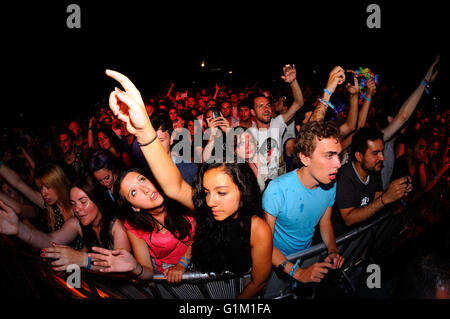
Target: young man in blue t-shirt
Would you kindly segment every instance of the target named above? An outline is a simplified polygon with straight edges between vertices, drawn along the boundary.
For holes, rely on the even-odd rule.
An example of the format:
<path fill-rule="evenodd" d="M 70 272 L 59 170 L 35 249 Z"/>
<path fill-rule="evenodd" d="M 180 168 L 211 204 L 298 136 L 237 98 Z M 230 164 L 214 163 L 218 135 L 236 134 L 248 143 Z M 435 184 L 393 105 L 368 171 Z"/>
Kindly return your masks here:
<path fill-rule="evenodd" d="M 319 282 L 330 269 L 341 268 L 344 259 L 339 255 L 331 222 L 332 207 L 334 202 L 336 187 L 334 180 L 341 165 L 339 157 L 341 150 L 339 128 L 332 122 L 320 122 L 314 121 L 303 125 L 295 140 L 295 160 L 301 168 L 283 175 L 271 181 L 263 195 L 263 207 L 266 213 L 266 219 L 273 232 L 273 248 L 272 261 L 273 265 L 281 268 L 284 272 L 292 275 L 298 282 Z M 316 224 L 319 224 L 321 236 L 328 249 L 328 255 L 323 262 L 316 263 L 306 268 L 294 268 L 294 263 L 288 262 L 286 256 L 303 250 L 310 247 Z"/>

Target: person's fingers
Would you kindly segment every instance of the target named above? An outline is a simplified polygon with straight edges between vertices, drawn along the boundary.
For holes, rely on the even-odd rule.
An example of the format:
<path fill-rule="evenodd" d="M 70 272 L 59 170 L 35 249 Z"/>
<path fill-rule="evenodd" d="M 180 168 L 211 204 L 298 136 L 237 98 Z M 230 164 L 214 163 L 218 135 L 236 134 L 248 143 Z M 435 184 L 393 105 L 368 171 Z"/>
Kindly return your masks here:
<path fill-rule="evenodd" d="M 104 272 L 106 273 L 111 272 L 113 271 L 111 267 L 106 267 L 105 265 L 105 268 L 100 268 L 99 270 L 100 272 Z"/>
<path fill-rule="evenodd" d="M 111 250 L 106 249 L 101 247 L 95 246 L 91 248 L 93 249 L 92 250 L 97 252 L 103 255 L 109 256 L 111 254 Z"/>
<path fill-rule="evenodd" d="M 11 212 L 11 208 L 4 203 L 4 202 L 0 200 L 0 207 L 8 214 L 12 213 Z"/>
<path fill-rule="evenodd" d="M 65 271 L 66 269 L 66 265 L 64 265 L 57 267 L 53 267 L 53 270 L 56 271 Z"/>
<path fill-rule="evenodd" d="M 41 256 L 45 258 L 58 258 L 60 257 L 60 253 L 56 253 L 52 252 L 53 253 L 44 252 L 40 254 L 42 255 Z"/>
<path fill-rule="evenodd" d="M 137 92 L 140 96 L 139 92 L 135 86 L 130 79 L 126 76 L 116 71 L 112 70 L 106 70 L 105 73 L 110 77 L 114 79 L 119 82 L 126 91 L 132 94 L 133 97 Z"/>
<path fill-rule="evenodd" d="M 94 260 L 93 265 L 104 267 L 110 267 L 110 266 L 109 262 L 105 261 L 95 261 Z"/>

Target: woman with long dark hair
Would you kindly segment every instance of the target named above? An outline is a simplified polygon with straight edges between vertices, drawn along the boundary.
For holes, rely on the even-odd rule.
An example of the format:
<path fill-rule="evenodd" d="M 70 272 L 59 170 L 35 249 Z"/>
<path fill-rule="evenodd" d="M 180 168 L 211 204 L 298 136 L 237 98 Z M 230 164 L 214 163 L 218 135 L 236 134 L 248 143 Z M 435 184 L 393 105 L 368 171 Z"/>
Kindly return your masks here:
<path fill-rule="evenodd" d="M 191 257 L 191 246 L 195 228 L 195 222 L 189 211 L 174 201 L 167 198 L 155 183 L 148 178 L 137 167 L 121 172 L 117 177 L 114 188 L 114 195 L 118 218 L 123 221 L 133 250 L 134 256 L 127 252 L 119 250 L 110 250 L 94 247 L 93 250 L 101 254 L 90 254 L 95 260 L 106 256 L 115 257 L 116 261 L 115 266 L 101 271 L 129 272 L 142 280 L 151 280 L 155 273 L 161 273 L 165 275 L 169 283 L 178 283 L 187 267 L 187 262 Z M 97 263 L 102 266 L 109 266 L 109 264 Z"/>
<path fill-rule="evenodd" d="M 155 178 L 166 195 L 191 210 L 195 209 L 196 231 L 192 248 L 192 257 L 194 269 L 205 271 L 232 271 L 240 274 L 251 270 L 251 280 L 241 293 L 238 298 L 251 298 L 263 288 L 271 270 L 272 236 L 270 228 L 262 217 L 261 197 L 255 176 L 249 166 L 243 160 L 239 163 L 206 164 L 199 171 L 193 187 L 183 180 L 178 170 L 162 147 L 145 111 L 145 107 L 139 92 L 128 78 L 117 72 L 107 70 L 107 75 L 119 81 L 126 91 L 116 90 L 110 94 L 110 107 L 115 115 L 127 124 L 128 131 L 136 136 L 138 142 Z M 100 264 L 111 271 L 122 267 L 120 252 L 101 251 L 101 254 L 94 254 L 90 256 L 103 260 Z M 129 194 L 133 195 L 133 188 L 129 188 Z M 149 197 L 155 197 L 153 192 Z M 185 259 L 185 263 L 191 262 Z"/>

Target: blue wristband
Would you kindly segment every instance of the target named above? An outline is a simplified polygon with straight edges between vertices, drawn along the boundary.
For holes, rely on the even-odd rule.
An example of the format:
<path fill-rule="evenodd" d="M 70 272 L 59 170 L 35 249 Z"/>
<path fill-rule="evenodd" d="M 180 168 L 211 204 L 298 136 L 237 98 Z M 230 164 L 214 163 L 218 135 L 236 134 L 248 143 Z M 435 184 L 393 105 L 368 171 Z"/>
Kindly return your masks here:
<path fill-rule="evenodd" d="M 187 264 L 190 264 L 190 260 L 183 256 L 183 257 L 180 258 L 183 259 L 185 261 L 186 261 Z"/>
<path fill-rule="evenodd" d="M 178 263 L 182 265 L 187 269 L 188 267 L 188 265 L 182 261 L 180 260 Z"/>
<path fill-rule="evenodd" d="M 296 262 L 291 269 L 289 273 L 289 274 L 292 278 L 294 274 L 299 267 L 299 265 L 301 261 L 300 257 Z M 295 281 L 292 285 L 292 286 L 294 289 L 297 285 L 297 281 Z"/>
<path fill-rule="evenodd" d="M 88 255 L 88 261 L 87 262 L 86 269 L 88 269 L 88 271 L 91 267 L 91 259 Z"/>
<path fill-rule="evenodd" d="M 366 100 L 370 102 L 371 102 L 371 98 L 369 98 L 365 95 L 363 94 L 361 97 Z"/>
<path fill-rule="evenodd" d="M 331 97 L 332 95 L 331 91 L 329 91 L 329 90 L 325 88 L 324 91 L 325 92 Z"/>
<path fill-rule="evenodd" d="M 425 80 L 422 80 L 421 83 L 425 88 L 425 91 L 428 95 L 429 93 L 429 88 L 428 90 L 429 85 L 426 81 L 425 83 Z"/>
<path fill-rule="evenodd" d="M 319 101 L 323 104 L 328 106 L 334 110 L 335 107 L 328 101 L 327 101 L 323 99 L 319 99 Z"/>

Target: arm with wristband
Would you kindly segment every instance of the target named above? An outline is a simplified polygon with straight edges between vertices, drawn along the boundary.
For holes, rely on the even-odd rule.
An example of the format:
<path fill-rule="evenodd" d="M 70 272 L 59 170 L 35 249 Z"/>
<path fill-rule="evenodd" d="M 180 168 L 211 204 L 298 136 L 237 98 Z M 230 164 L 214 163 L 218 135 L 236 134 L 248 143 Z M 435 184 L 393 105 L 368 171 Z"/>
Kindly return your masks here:
<path fill-rule="evenodd" d="M 401 128 L 404 124 L 410 117 L 413 113 L 421 98 L 428 84 L 434 81 L 438 73 L 438 71 L 433 72 L 435 66 L 439 61 L 441 57 L 438 56 L 428 70 L 424 78 L 419 85 L 413 92 L 406 100 L 401 107 L 399 111 L 392 121 L 387 127 L 382 130 L 384 137 L 384 141 L 390 140 Z"/>
<path fill-rule="evenodd" d="M 331 95 L 333 94 L 337 86 L 341 84 L 345 81 L 345 71 L 339 66 L 337 66 L 330 72 L 327 84 L 321 97 L 318 102 L 316 107 L 311 116 L 309 121 L 323 121 L 328 107 L 334 108 L 330 102 Z"/>
<path fill-rule="evenodd" d="M 168 284 L 169 283 L 173 284 L 181 282 L 183 273 L 186 271 L 190 263 L 192 247 L 191 248 L 192 242 L 187 248 L 185 253 L 180 259 L 177 264 L 173 266 L 168 268 L 164 270 L 164 276 L 167 277 Z"/>
<path fill-rule="evenodd" d="M 349 82 L 347 85 L 347 90 L 350 94 L 348 115 L 346 120 L 343 124 L 339 126 L 340 133 L 343 138 L 347 136 L 355 130 L 357 125 L 358 111 L 358 104 L 359 86 L 358 81 L 356 75 L 354 78 L 354 83 L 352 86 Z M 350 70 L 347 72 L 351 72 L 355 73 L 355 72 Z"/>
<path fill-rule="evenodd" d="M 280 270 L 294 278 L 296 280 L 303 283 L 314 282 L 319 282 L 323 279 L 325 274 L 328 272 L 327 268 L 331 268 L 332 266 L 330 263 L 326 262 L 315 263 L 307 268 L 303 268 L 299 267 L 299 261 L 295 262 L 288 261 L 285 255 L 274 244 L 272 252 L 272 265 L 276 267 Z M 265 213 L 265 217 L 266 221 L 270 228 L 273 235 L 276 217 L 266 212 Z"/>

